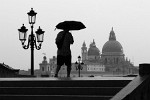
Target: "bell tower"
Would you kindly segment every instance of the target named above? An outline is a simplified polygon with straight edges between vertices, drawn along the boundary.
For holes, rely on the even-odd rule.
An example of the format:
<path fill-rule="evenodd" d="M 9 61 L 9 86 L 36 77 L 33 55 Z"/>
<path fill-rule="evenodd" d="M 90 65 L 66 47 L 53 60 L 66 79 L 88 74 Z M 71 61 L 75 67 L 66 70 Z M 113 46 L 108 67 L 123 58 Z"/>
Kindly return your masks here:
<path fill-rule="evenodd" d="M 82 47 L 81 46 L 81 50 L 82 58 L 83 62 L 87 60 L 88 58 L 88 54 L 86 45 L 84 40 Z"/>

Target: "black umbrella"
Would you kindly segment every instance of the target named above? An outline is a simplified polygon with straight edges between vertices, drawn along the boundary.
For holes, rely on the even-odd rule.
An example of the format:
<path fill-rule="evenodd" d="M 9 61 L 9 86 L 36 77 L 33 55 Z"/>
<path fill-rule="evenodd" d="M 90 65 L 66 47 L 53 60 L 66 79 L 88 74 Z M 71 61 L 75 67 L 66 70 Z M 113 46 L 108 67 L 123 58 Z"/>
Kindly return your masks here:
<path fill-rule="evenodd" d="M 70 30 L 78 30 L 86 28 L 84 24 L 82 22 L 76 21 L 63 21 L 65 22 L 61 22 L 58 24 L 56 26 L 57 29 Z"/>

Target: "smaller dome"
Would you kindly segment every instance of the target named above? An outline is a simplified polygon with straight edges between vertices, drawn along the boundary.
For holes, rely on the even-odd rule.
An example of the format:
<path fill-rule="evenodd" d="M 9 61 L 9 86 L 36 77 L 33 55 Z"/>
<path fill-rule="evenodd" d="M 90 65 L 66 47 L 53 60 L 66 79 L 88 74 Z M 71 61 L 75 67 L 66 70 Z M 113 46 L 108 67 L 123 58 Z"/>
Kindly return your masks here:
<path fill-rule="evenodd" d="M 93 39 L 93 43 L 90 44 L 90 48 L 88 50 L 88 56 L 99 56 L 100 55 L 100 51 L 99 50 L 96 46 L 94 41 Z"/>
<path fill-rule="evenodd" d="M 47 57 L 45 56 L 44 55 L 42 63 L 47 63 Z"/>
<path fill-rule="evenodd" d="M 100 54 L 100 52 L 98 48 L 96 47 L 91 47 L 93 48 L 89 48 L 88 52 L 88 56 L 92 56 L 90 55 L 94 56 L 92 55 L 99 56 Z"/>

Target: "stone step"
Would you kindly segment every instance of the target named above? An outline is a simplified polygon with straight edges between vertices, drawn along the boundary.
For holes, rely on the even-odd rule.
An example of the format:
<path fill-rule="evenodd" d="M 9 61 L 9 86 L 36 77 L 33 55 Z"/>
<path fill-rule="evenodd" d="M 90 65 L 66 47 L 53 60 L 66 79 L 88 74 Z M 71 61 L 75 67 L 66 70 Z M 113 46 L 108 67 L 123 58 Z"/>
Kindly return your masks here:
<path fill-rule="evenodd" d="M 128 80 L 112 80 L 113 78 L 110 80 L 94 79 L 96 78 L 90 79 L 92 80 L 86 79 L 85 80 L 65 79 L 67 80 L 63 79 L 48 78 L 44 79 L 28 78 L 26 79 L 10 79 L 6 80 L 6 79 L 4 80 L 0 79 L 0 87 L 123 87 L 127 85 L 132 79 Z"/>
<path fill-rule="evenodd" d="M 109 96 L 113 96 L 120 91 L 123 87 L 0 87 L 0 94 L 3 95 L 1 94 L 5 95 L 3 94 L 8 95 L 12 94 L 15 95 L 24 95 L 22 94 L 31 95 L 98 95 Z"/>
<path fill-rule="evenodd" d="M 100 100 L 108 100 L 111 98 L 124 87 L 133 79 L 123 78 L 117 78 L 109 77 L 111 78 L 105 77 L 99 77 L 97 78 L 8 78 L 0 79 L 0 100 L 48 100 L 52 99 L 57 100 Z"/>
<path fill-rule="evenodd" d="M 94 96 L 84 95 L 86 96 L 80 95 L 1 95 L 0 98 L 0 100 L 109 100 L 109 99 L 113 97 L 111 96 Z"/>

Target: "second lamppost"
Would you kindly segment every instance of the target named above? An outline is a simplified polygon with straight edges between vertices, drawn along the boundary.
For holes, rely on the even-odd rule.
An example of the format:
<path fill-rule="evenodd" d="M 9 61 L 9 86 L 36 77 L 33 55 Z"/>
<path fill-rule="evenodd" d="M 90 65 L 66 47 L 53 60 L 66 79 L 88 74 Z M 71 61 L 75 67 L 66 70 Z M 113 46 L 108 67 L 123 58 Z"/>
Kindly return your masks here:
<path fill-rule="evenodd" d="M 80 76 L 80 71 L 84 68 L 80 65 L 83 65 L 85 63 L 81 62 L 81 58 L 82 57 L 78 56 L 78 63 L 77 61 L 74 63 L 79 65 L 76 67 L 76 70 L 79 70 L 79 78 Z"/>
<path fill-rule="evenodd" d="M 32 7 L 30 11 L 31 12 L 26 13 L 28 14 L 29 22 L 30 26 L 31 24 L 31 33 L 28 37 L 28 43 L 26 46 L 25 43 L 27 36 L 27 32 L 29 30 L 25 28 L 27 27 L 25 27 L 23 23 L 23 25 L 19 30 L 18 28 L 19 34 L 19 39 L 22 43 L 22 45 L 24 49 L 28 49 L 30 45 L 31 51 L 31 75 L 34 75 L 34 49 L 35 47 L 38 51 L 39 49 L 40 51 L 43 40 L 44 36 L 44 31 L 42 31 L 42 30 L 39 25 L 39 29 L 35 32 L 36 34 L 37 35 L 35 36 L 34 32 L 33 34 L 33 29 L 36 19 L 36 14 L 37 14 L 33 9 Z M 36 41 L 37 41 L 39 45 L 37 47 Z M 38 37 L 36 39 L 36 36 Z"/>

